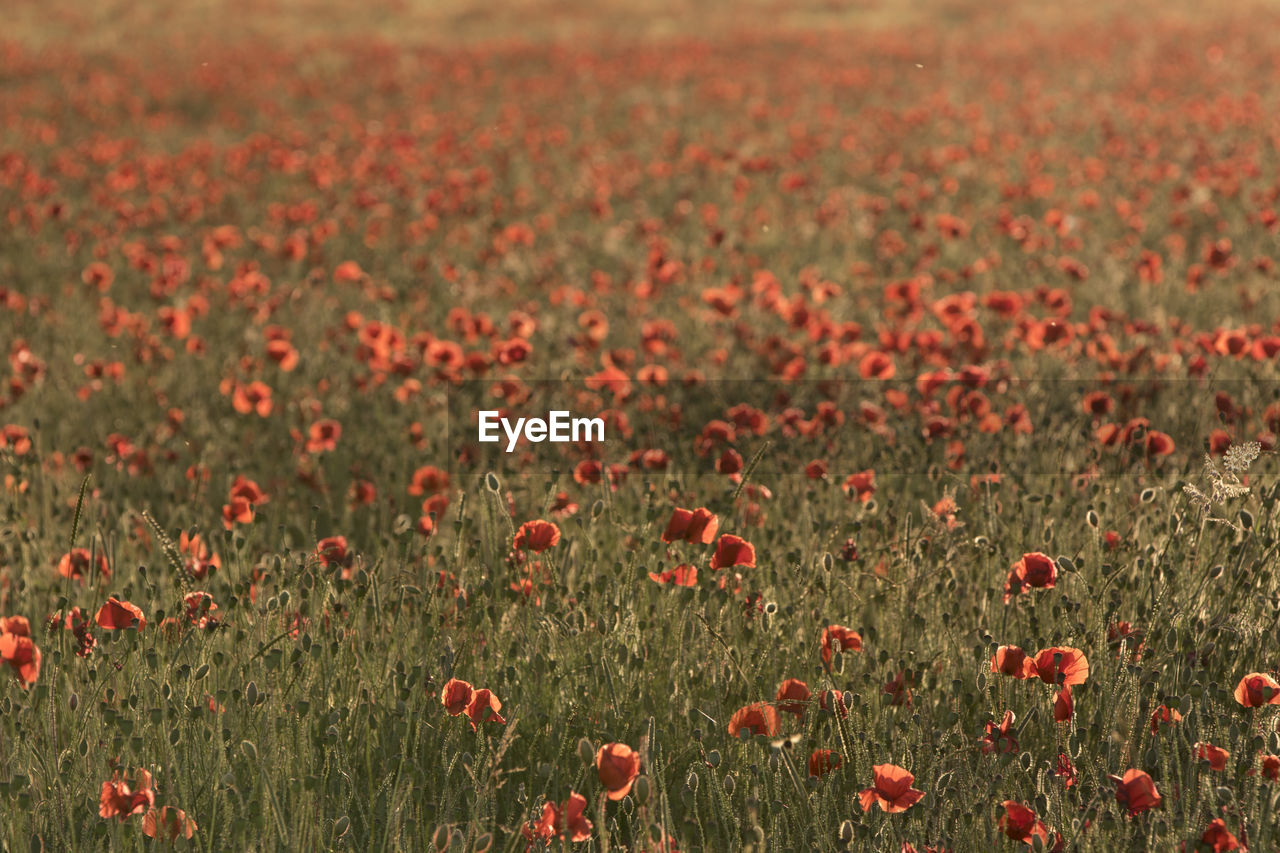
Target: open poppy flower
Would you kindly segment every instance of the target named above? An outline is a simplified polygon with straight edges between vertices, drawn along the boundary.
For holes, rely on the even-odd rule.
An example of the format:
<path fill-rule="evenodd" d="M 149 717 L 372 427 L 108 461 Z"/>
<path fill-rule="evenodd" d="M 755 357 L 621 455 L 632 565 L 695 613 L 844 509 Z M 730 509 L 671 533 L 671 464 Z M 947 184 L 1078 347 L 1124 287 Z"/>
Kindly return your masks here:
<path fill-rule="evenodd" d="M 691 510 L 676 507 L 661 537 L 662 541 L 668 543 L 683 541 L 693 544 L 710 544 L 714 539 L 719 526 L 719 520 L 717 516 L 704 507 Z"/>
<path fill-rule="evenodd" d="M 985 732 L 979 743 L 979 749 L 983 754 L 1000 753 L 1014 753 L 1018 751 L 1019 745 L 1013 727 L 1015 716 L 1012 711 L 1006 711 L 998 724 L 990 719 L 985 725 Z"/>
<path fill-rule="evenodd" d="M 466 708 L 466 714 L 470 720 L 473 730 L 478 728 L 479 724 L 489 721 L 505 725 L 506 721 L 499 713 L 503 703 L 487 689 L 479 689 L 474 691 Z"/>
<path fill-rule="evenodd" d="M 190 840 L 198 828 L 194 820 L 187 816 L 184 810 L 165 805 L 158 810 L 153 807 L 148 810 L 143 817 L 142 830 L 144 835 L 153 838 L 161 838 L 173 842 L 180 836 Z"/>
<path fill-rule="evenodd" d="M 526 521 L 517 531 L 514 538 L 513 546 L 515 550 L 527 549 L 536 553 L 540 553 L 558 544 L 561 538 L 561 531 L 554 523 L 543 520 Z"/>
<path fill-rule="evenodd" d="M 1222 818 L 1215 818 L 1210 823 L 1201 837 L 1201 843 L 1206 846 L 1214 853 L 1226 853 L 1240 849 L 1240 842 L 1227 828 L 1225 822 Z"/>
<path fill-rule="evenodd" d="M 925 792 L 912 788 L 914 777 L 909 771 L 892 764 L 873 765 L 874 777 L 873 786 L 861 791 L 859 795 L 861 805 L 864 811 L 868 811 L 877 803 L 883 811 L 890 813 L 904 812 L 925 797 Z"/>
<path fill-rule="evenodd" d="M 710 560 L 710 567 L 714 572 L 724 568 L 740 566 L 752 568 L 756 566 L 756 556 L 754 546 L 740 537 L 730 534 L 724 534 L 717 540 L 715 552 Z"/>
<path fill-rule="evenodd" d="M 1039 838 L 1046 847 L 1050 838 L 1047 827 L 1037 816 L 1034 810 L 1016 801 L 1008 800 L 1001 804 L 1005 812 L 998 817 L 998 826 L 1005 835 L 1014 840 L 1032 844 L 1034 838 Z"/>
<path fill-rule="evenodd" d="M 1118 802 L 1127 809 L 1127 813 L 1131 816 L 1159 807 L 1163 800 L 1149 774 L 1139 769 L 1130 769 L 1121 777 L 1114 776 L 1109 777 L 1117 783 L 1116 797 Z"/>
<path fill-rule="evenodd" d="M 841 625 L 828 625 L 822 632 L 820 640 L 821 654 L 824 665 L 829 666 L 835 649 L 861 651 L 863 647 L 862 637 L 858 632 Z"/>
<path fill-rule="evenodd" d="M 123 820 L 133 815 L 144 813 L 154 805 L 155 797 L 152 787 L 152 775 L 147 771 L 140 768 L 134 777 L 136 792 L 116 771 L 110 781 L 103 782 L 101 788 L 99 814 L 102 818 L 116 817 Z"/>
<path fill-rule="evenodd" d="M 808 761 L 808 770 L 810 776 L 820 777 L 839 768 L 842 762 L 839 753 L 829 749 L 816 749 L 810 755 Z"/>
<path fill-rule="evenodd" d="M 91 563 L 91 552 L 85 548 L 75 548 L 61 557 L 58 563 L 57 570 L 62 577 L 74 580 L 83 581 L 84 577 L 90 573 Z M 101 580 L 110 579 L 111 573 L 106 556 L 100 553 L 92 561 L 92 566 L 96 577 Z"/>
<path fill-rule="evenodd" d="M 624 743 L 610 743 L 602 746 L 598 751 L 595 759 L 598 776 L 610 800 L 620 800 L 628 794 L 639 774 L 641 756 Z"/>
<path fill-rule="evenodd" d="M 697 568 L 688 564 L 682 564 L 671 569 L 664 570 L 660 573 L 649 572 L 648 577 L 654 582 L 664 585 L 668 584 L 685 587 L 695 587 L 697 583 Z"/>
<path fill-rule="evenodd" d="M 1046 589 L 1055 587 L 1057 575 L 1057 564 L 1050 558 L 1041 552 L 1034 552 L 1023 555 L 1021 559 L 1012 565 L 1004 588 L 1004 603 L 1008 603 L 1012 597 L 1033 588 Z"/>
<path fill-rule="evenodd" d="M 1067 687 L 1085 683 L 1089 674 L 1089 666 L 1083 651 L 1070 647 L 1051 647 L 1038 652 L 1031 664 L 1032 674 L 1049 684 Z"/>
<path fill-rule="evenodd" d="M 41 668 L 42 654 L 29 635 L 4 631 L 0 635 L 0 659 L 9 665 L 25 688 L 37 681 Z"/>
<path fill-rule="evenodd" d="M 463 713 L 471 702 L 474 689 L 470 683 L 456 678 L 452 678 L 445 684 L 441 694 L 441 702 L 451 716 L 457 716 Z"/>
<path fill-rule="evenodd" d="M 778 710 L 784 712 L 792 714 L 799 719 L 804 715 L 811 693 L 806 683 L 798 679 L 786 679 L 779 687 L 776 698 Z"/>
<path fill-rule="evenodd" d="M 1230 756 L 1228 751 L 1209 743 L 1198 742 L 1194 746 L 1196 757 L 1208 763 L 1211 770 L 1219 772 L 1225 770 Z"/>
<path fill-rule="evenodd" d="M 1254 672 L 1244 676 L 1238 684 L 1234 692 L 1235 700 L 1244 707 L 1259 707 L 1263 705 L 1273 705 L 1280 704 L 1280 684 L 1267 673 Z"/>
<path fill-rule="evenodd" d="M 761 735 L 772 736 L 776 735 L 780 727 L 780 720 L 777 708 L 770 704 L 762 703 L 754 703 L 741 708 L 735 712 L 729 720 L 728 727 L 729 734 L 733 737 L 738 737 L 740 732 L 744 729 L 748 730 L 752 735 Z"/>
<path fill-rule="evenodd" d="M 99 609 L 95 620 L 99 626 L 111 630 L 121 630 L 133 627 L 135 622 L 139 633 L 145 628 L 146 620 L 142 610 L 135 605 L 126 601 L 122 602 L 113 596 Z"/>
<path fill-rule="evenodd" d="M 549 842 L 557 837 L 575 843 L 590 840 L 594 826 L 585 816 L 587 802 L 584 796 L 572 791 L 570 797 L 558 806 L 553 802 L 545 802 L 540 819 L 526 824 L 521 831 L 525 839 Z"/>
<path fill-rule="evenodd" d="M 1021 679 L 1031 677 L 1035 675 L 1033 663 L 1022 649 L 1017 646 L 1009 645 L 999 646 L 992 660 L 990 671 L 994 673 L 999 673 Z"/>

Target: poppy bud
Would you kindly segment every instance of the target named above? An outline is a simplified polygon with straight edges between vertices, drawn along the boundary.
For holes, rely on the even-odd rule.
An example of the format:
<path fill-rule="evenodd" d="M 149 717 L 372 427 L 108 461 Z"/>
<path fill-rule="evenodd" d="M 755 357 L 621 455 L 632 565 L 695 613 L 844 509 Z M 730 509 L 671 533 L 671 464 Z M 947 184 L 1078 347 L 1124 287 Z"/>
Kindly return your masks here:
<path fill-rule="evenodd" d="M 691 772 L 686 780 L 686 788 L 691 792 L 696 792 L 699 786 L 699 778 L 696 773 Z"/>
<path fill-rule="evenodd" d="M 473 846 L 473 853 L 487 853 L 492 846 L 493 838 L 492 834 L 486 832 L 479 836 L 476 840 Z"/>
<path fill-rule="evenodd" d="M 707 755 L 707 764 L 713 768 L 718 767 L 721 761 L 721 755 L 718 750 L 712 749 Z"/>
<path fill-rule="evenodd" d="M 733 775 L 727 774 L 724 779 L 723 784 L 726 795 L 732 796 L 734 792 L 736 784 Z"/>
<path fill-rule="evenodd" d="M 585 737 L 579 740 L 577 749 L 578 755 L 583 762 L 587 764 L 595 763 L 595 749 L 592 743 Z"/>
<path fill-rule="evenodd" d="M 252 707 L 258 703 L 259 691 L 255 681 L 250 681 L 246 688 L 246 702 Z"/>
<path fill-rule="evenodd" d="M 846 846 L 852 843 L 854 836 L 854 826 L 851 820 L 846 819 L 841 824 L 838 837 L 840 842 Z"/>
<path fill-rule="evenodd" d="M 432 838 L 433 847 L 437 850 L 445 850 L 448 844 L 449 834 L 447 825 L 441 825 L 434 832 Z"/>
<path fill-rule="evenodd" d="M 501 490 L 501 483 L 497 476 L 492 472 L 487 472 L 485 479 L 485 483 L 488 490 L 497 495 Z"/>

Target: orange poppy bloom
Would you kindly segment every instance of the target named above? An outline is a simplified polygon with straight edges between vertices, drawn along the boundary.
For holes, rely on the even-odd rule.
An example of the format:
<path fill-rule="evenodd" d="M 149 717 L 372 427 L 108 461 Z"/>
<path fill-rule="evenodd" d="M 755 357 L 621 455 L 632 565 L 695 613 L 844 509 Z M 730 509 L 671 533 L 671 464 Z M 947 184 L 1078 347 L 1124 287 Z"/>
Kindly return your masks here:
<path fill-rule="evenodd" d="M 1089 666 L 1083 651 L 1069 647 L 1051 647 L 1038 652 L 1034 660 L 1030 664 L 1030 675 L 1038 676 L 1042 680 L 1052 685 L 1071 686 L 1085 683 L 1089 674 Z"/>
<path fill-rule="evenodd" d="M 522 827 L 522 835 L 529 840 L 539 839 L 547 843 L 558 837 L 575 843 L 590 840 L 594 826 L 585 816 L 587 802 L 584 796 L 575 792 L 571 792 L 569 799 L 558 806 L 553 802 L 545 802 L 541 818 Z"/>
<path fill-rule="evenodd" d="M 9 664 L 25 688 L 35 683 L 38 678 L 41 666 L 42 656 L 40 651 L 28 634 L 20 633 L 12 633 L 7 629 L 0 633 L 0 659 Z M 20 617 L 15 617 L 5 621 L 17 627 L 25 627 L 26 619 L 21 619 L 22 626 L 16 625 Z"/>
<path fill-rule="evenodd" d="M 602 746 L 596 754 L 596 766 L 600 781 L 608 793 L 609 800 L 620 800 L 628 794 L 639 774 L 641 756 L 624 743 L 610 743 Z"/>
<path fill-rule="evenodd" d="M 715 552 L 710 560 L 710 567 L 714 572 L 724 568 L 740 566 L 752 568 L 756 566 L 756 558 L 754 546 L 740 537 L 730 534 L 724 534 L 717 540 Z"/>
<path fill-rule="evenodd" d="M 466 708 L 466 714 L 470 720 L 473 730 L 478 729 L 478 725 L 487 721 L 492 721 L 504 725 L 506 721 L 499 713 L 503 704 L 489 689 L 479 689 L 474 691 Z"/>
<path fill-rule="evenodd" d="M 260 417 L 268 417 L 273 410 L 272 389 L 261 381 L 253 381 L 246 385 L 237 384 L 233 393 L 233 406 L 236 412 L 243 414 L 255 413 Z"/>
<path fill-rule="evenodd" d="M 1133 816 L 1150 809 L 1157 808 L 1161 805 L 1162 798 L 1149 774 L 1139 769 L 1130 769 L 1121 777 L 1114 776 L 1109 777 L 1117 783 L 1116 797 L 1118 802 L 1127 809 L 1128 815 Z"/>
<path fill-rule="evenodd" d="M 129 602 L 122 602 L 113 596 L 99 609 L 95 620 L 99 626 L 112 630 L 122 630 L 133 626 L 136 620 L 138 632 L 143 630 L 146 622 L 145 617 L 141 609 Z"/>
<path fill-rule="evenodd" d="M 842 650 L 862 651 L 863 647 L 862 638 L 856 631 L 841 625 L 830 625 L 823 629 L 820 640 L 821 654 L 824 665 L 829 665 L 837 645 Z"/>
<path fill-rule="evenodd" d="M 753 703 L 741 708 L 732 715 L 728 724 L 729 734 L 733 737 L 738 737 L 741 730 L 746 729 L 753 735 L 764 735 L 772 737 L 777 734 L 780 727 L 780 720 L 777 708 L 770 704 L 762 703 Z"/>
<path fill-rule="evenodd" d="M 153 838 L 165 838 L 172 843 L 180 835 L 190 840 L 198 828 L 194 820 L 188 817 L 184 810 L 175 807 L 165 806 L 157 810 L 153 807 L 148 810 L 143 818 L 142 830 L 144 835 Z"/>
<path fill-rule="evenodd" d="M 925 797 L 925 792 L 912 788 L 914 776 L 905 769 L 892 764 L 873 765 L 874 777 L 873 786 L 859 792 L 860 803 L 864 811 L 869 811 L 877 802 L 883 811 L 890 813 L 904 812 Z"/>
<path fill-rule="evenodd" d="M 875 482 L 875 470 L 869 469 L 849 475 L 842 488 L 848 497 L 855 498 L 862 503 L 868 502 L 872 497 L 876 489 Z"/>
<path fill-rule="evenodd" d="M 445 685 L 441 693 L 441 700 L 448 713 L 452 716 L 457 716 L 463 713 L 471 702 L 474 691 L 473 686 L 468 682 L 452 677 Z"/>
<path fill-rule="evenodd" d="M 561 531 L 554 523 L 543 520 L 526 521 L 517 531 L 514 538 L 513 547 L 517 550 L 526 548 L 536 553 L 540 553 L 558 544 L 561 538 Z"/>
<path fill-rule="evenodd" d="M 1280 704 L 1280 683 L 1266 673 L 1254 672 L 1244 676 L 1236 687 L 1234 694 L 1237 702 L 1245 707 L 1257 707 L 1270 704 Z"/>
<path fill-rule="evenodd" d="M 254 518 L 253 504 L 243 497 L 236 497 L 231 499 L 230 503 L 223 506 L 222 512 L 224 527 L 228 530 L 232 530 L 235 524 L 249 524 L 253 522 Z"/>
<path fill-rule="evenodd" d="M 133 790 L 128 783 L 121 779 L 119 772 L 114 773 L 111 780 L 101 784 L 99 815 L 104 818 L 117 817 L 122 820 L 136 814 L 142 814 L 154 805 L 154 792 L 152 788 L 152 778 L 149 772 L 140 768 L 134 778 L 138 790 Z"/>
<path fill-rule="evenodd" d="M 776 699 L 779 711 L 792 714 L 799 719 L 803 717 L 812 693 L 806 683 L 798 679 L 792 678 L 784 681 L 778 688 Z"/>
<path fill-rule="evenodd" d="M 710 544 L 714 539 L 719 526 L 719 520 L 717 516 L 704 507 L 691 510 L 676 507 L 661 538 L 663 542 L 670 543 L 681 540 L 693 544 Z"/>
<path fill-rule="evenodd" d="M 332 419 L 323 419 L 310 425 L 305 448 L 308 453 L 329 452 L 336 450 L 337 442 L 342 433 L 342 428 L 340 423 Z"/>
<path fill-rule="evenodd" d="M 199 534 L 191 535 L 185 530 L 180 533 L 179 544 L 179 550 L 187 556 L 185 567 L 188 573 L 195 579 L 202 579 L 211 574 L 221 567 L 220 557 L 210 549 Z"/>

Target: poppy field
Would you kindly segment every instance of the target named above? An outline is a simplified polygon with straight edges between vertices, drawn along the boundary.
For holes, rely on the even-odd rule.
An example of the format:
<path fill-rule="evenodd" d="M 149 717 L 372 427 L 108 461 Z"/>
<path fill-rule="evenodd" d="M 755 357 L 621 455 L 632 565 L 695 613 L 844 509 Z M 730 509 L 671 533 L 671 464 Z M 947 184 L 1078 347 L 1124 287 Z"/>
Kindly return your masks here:
<path fill-rule="evenodd" d="M 671 0 L 497 4 L 410 0 L 208 0 L 182 8 L 17 2 L 0 50 L 0 778 L 0 850 L 407 851 L 1213 851 L 1280 850 L 1280 658 L 1280 6 L 1256 1 L 1211 10 L 1187 2 L 1037 11 L 1011 2 L 685 4 Z M 602 424 L 603 440 L 540 441 L 530 431 L 485 444 L 482 412 L 542 416 L 561 409 Z"/>

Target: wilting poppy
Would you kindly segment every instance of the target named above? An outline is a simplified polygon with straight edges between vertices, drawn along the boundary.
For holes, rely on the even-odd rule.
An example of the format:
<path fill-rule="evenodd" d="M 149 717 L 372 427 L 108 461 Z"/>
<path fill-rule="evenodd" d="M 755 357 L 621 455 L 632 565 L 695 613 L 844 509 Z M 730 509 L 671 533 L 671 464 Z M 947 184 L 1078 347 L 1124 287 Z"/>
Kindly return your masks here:
<path fill-rule="evenodd" d="M 663 542 L 670 543 L 677 541 L 685 541 L 691 544 L 710 544 L 714 539 L 719 526 L 719 520 L 717 516 L 704 507 L 691 510 L 676 507 L 661 537 Z"/>
<path fill-rule="evenodd" d="M 873 765 L 874 777 L 873 787 L 862 790 L 859 795 L 861 805 L 864 811 L 869 811 L 877 802 L 883 811 L 891 813 L 904 812 L 925 796 L 925 792 L 912 788 L 914 776 L 903 768 L 890 764 Z"/>
<path fill-rule="evenodd" d="M 715 552 L 710 560 L 710 568 L 714 571 L 724 568 L 743 566 L 752 568 L 756 566 L 756 558 L 754 546 L 740 537 L 730 534 L 724 534 L 717 540 Z"/>
<path fill-rule="evenodd" d="M 514 538 L 513 546 L 516 550 L 527 549 L 536 553 L 540 553 L 558 544 L 561 538 L 560 529 L 554 523 L 543 520 L 526 521 L 517 531 Z"/>
<path fill-rule="evenodd" d="M 780 727 L 780 720 L 777 708 L 770 704 L 762 703 L 754 703 L 741 708 L 732 715 L 728 724 L 729 734 L 734 737 L 738 737 L 741 730 L 746 729 L 753 735 L 761 735 L 772 736 L 776 735 Z"/>
<path fill-rule="evenodd" d="M 640 762 L 640 755 L 624 743 L 610 743 L 602 746 L 596 754 L 596 768 L 601 783 L 608 793 L 609 800 L 620 800 L 628 794 L 639 774 Z"/>
<path fill-rule="evenodd" d="M 489 720 L 504 725 L 506 721 L 499 713 L 503 703 L 487 689 L 476 689 L 472 695 L 466 709 L 466 714 L 470 720 L 474 731 L 480 724 Z"/>
<path fill-rule="evenodd" d="M 1257 707 L 1270 704 L 1280 704 L 1280 683 L 1266 673 L 1254 672 L 1244 676 L 1236 687 L 1234 694 L 1237 702 L 1245 707 Z"/>
<path fill-rule="evenodd" d="M 1160 722 L 1172 724 L 1182 722 L 1182 715 L 1175 709 L 1171 709 L 1162 704 L 1155 709 L 1151 715 L 1150 724 L 1151 731 L 1153 735 L 1158 734 Z"/>
<path fill-rule="evenodd" d="M 1162 798 L 1149 774 L 1139 769 L 1130 769 L 1121 777 L 1114 776 L 1109 777 L 1117 783 L 1116 797 L 1118 802 L 1127 809 L 1128 815 L 1133 816 L 1150 809 L 1158 808 L 1162 802 Z"/>
<path fill-rule="evenodd" d="M 821 654 L 824 665 L 829 666 L 836 647 L 842 650 L 862 651 L 863 646 L 861 636 L 856 631 L 840 625 L 828 625 L 823 631 L 820 638 Z"/>
<path fill-rule="evenodd" d="M 144 816 L 142 826 L 143 834 L 152 838 L 165 838 L 172 842 L 180 835 L 190 840 L 198 828 L 195 822 L 181 809 L 165 805 L 158 810 L 153 807 L 148 810 Z"/>
<path fill-rule="evenodd" d="M 1089 666 L 1083 651 L 1070 647 L 1051 647 L 1038 652 L 1031 665 L 1033 669 L 1030 674 L 1037 676 L 1047 683 L 1066 687 L 1085 683 L 1089 674 Z"/>
<path fill-rule="evenodd" d="M 140 768 L 134 778 L 137 791 L 133 790 L 130 785 L 121 778 L 119 772 L 114 773 L 110 781 L 103 782 L 101 787 L 99 815 L 104 818 L 117 817 L 122 820 L 136 814 L 142 814 L 154 805 L 155 796 L 152 787 L 152 778 L 149 772 Z"/>
<path fill-rule="evenodd" d="M 784 712 L 792 714 L 798 718 L 803 718 L 811 693 L 806 683 L 798 679 L 792 678 L 786 680 L 779 686 L 776 697 L 778 710 Z"/>
<path fill-rule="evenodd" d="M 100 627 L 112 630 L 121 630 L 132 627 L 136 622 L 139 633 L 145 628 L 146 620 L 141 609 L 128 601 L 122 602 L 113 596 L 99 609 L 95 620 Z"/>

